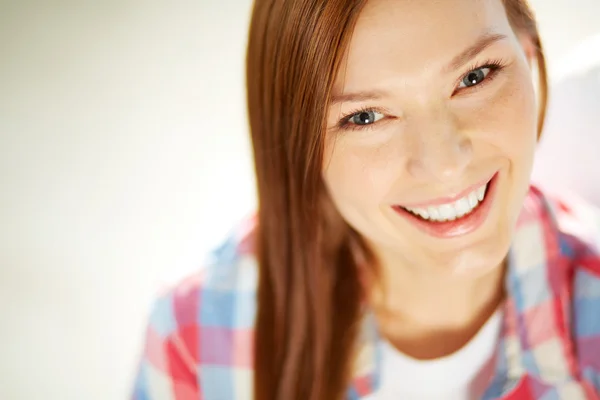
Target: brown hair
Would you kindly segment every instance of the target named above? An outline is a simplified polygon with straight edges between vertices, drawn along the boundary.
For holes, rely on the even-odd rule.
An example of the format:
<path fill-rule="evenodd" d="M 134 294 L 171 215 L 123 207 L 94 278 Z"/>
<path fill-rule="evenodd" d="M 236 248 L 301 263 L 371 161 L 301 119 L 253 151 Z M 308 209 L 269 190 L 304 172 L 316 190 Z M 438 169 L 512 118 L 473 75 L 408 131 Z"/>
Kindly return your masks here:
<path fill-rule="evenodd" d="M 259 265 L 258 310 L 256 319 L 254 391 L 256 400 L 333 400 L 343 398 L 350 379 L 354 345 L 360 320 L 361 288 L 356 264 L 350 245 L 358 236 L 342 219 L 331 203 L 321 178 L 326 112 L 335 77 L 352 34 L 353 28 L 365 0 L 255 0 L 250 29 L 247 56 L 247 97 L 258 188 L 259 202 L 256 251 Z M 536 47 L 540 97 L 539 134 L 543 124 L 547 95 L 546 66 L 535 19 L 525 0 L 503 0 L 510 21 L 515 31 L 529 36 Z"/>

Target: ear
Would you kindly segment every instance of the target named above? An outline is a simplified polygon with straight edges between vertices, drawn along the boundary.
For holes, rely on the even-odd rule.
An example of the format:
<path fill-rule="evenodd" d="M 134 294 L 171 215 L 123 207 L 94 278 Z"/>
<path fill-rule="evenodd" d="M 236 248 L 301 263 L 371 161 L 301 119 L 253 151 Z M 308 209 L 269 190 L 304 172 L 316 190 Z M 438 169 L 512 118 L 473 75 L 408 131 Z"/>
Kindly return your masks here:
<path fill-rule="evenodd" d="M 534 65 L 536 58 L 536 47 L 533 38 L 527 34 L 523 33 L 518 35 L 519 41 L 527 59 L 530 69 Z"/>

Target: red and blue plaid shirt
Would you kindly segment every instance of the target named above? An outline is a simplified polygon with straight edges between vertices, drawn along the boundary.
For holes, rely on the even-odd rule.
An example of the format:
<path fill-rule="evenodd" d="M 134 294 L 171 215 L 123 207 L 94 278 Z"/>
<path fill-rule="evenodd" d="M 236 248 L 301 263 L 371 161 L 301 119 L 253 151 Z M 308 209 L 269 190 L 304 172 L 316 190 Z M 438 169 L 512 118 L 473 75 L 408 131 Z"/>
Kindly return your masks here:
<path fill-rule="evenodd" d="M 506 280 L 507 300 L 504 305 L 503 327 L 495 356 L 495 373 L 482 399 L 600 400 L 600 212 L 582 203 L 547 200 L 537 189 L 532 187 L 525 201 L 509 254 L 509 264 Z M 214 253 L 214 260 L 197 274 L 185 280 L 159 297 L 152 311 L 147 332 L 144 351 L 134 389 L 133 400 L 252 400 L 253 328 L 256 309 L 257 265 L 250 248 L 254 221 L 250 221 Z M 364 318 L 353 378 L 348 390 L 347 400 L 358 400 L 377 393 L 380 374 L 379 340 L 374 319 L 368 313 Z"/>

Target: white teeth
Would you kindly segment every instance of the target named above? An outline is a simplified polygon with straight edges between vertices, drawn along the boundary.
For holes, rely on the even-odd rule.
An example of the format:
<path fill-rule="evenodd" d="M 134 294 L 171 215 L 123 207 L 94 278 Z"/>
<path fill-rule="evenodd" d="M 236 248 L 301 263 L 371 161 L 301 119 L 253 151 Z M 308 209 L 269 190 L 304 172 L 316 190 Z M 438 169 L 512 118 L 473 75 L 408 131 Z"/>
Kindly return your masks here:
<path fill-rule="evenodd" d="M 477 205 L 479 200 L 477 194 L 473 192 L 474 193 L 470 193 L 468 197 L 469 206 L 472 208 L 473 208 Z"/>
<path fill-rule="evenodd" d="M 483 186 L 478 189 L 477 190 L 477 196 L 479 201 L 482 201 L 484 197 L 486 188 L 486 186 Z"/>
<path fill-rule="evenodd" d="M 451 220 L 456 216 L 456 211 L 453 206 L 454 205 L 448 204 L 440 207 L 439 208 L 442 220 L 446 219 Z"/>
<path fill-rule="evenodd" d="M 468 197 L 466 197 L 459 200 L 455 203 L 455 207 L 459 217 L 464 215 L 470 211 L 472 207 L 470 207 L 468 199 Z"/>
<path fill-rule="evenodd" d="M 439 210 L 435 207 L 429 207 L 428 209 L 428 213 L 431 219 L 434 220 L 440 220 L 441 218 Z"/>
<path fill-rule="evenodd" d="M 451 221 L 469 214 L 474 210 L 485 197 L 487 185 L 483 185 L 466 196 L 452 203 L 445 204 L 438 206 L 431 206 L 427 208 L 405 208 L 410 212 L 426 220 L 439 221 Z"/>

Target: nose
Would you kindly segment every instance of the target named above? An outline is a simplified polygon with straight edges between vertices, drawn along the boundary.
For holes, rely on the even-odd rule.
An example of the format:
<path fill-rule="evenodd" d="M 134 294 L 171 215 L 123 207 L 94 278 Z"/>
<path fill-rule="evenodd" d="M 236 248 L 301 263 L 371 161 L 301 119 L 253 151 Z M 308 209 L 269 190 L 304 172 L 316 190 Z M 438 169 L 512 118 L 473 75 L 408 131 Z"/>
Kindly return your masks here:
<path fill-rule="evenodd" d="M 472 161 L 473 157 L 473 146 L 469 136 L 461 132 L 458 122 L 450 111 L 440 107 L 434 112 L 430 112 L 413 120 L 413 124 L 415 139 L 413 143 L 416 144 L 409 158 L 408 167 L 410 174 L 417 179 L 430 181 L 434 180 L 442 183 L 459 178 Z"/>

